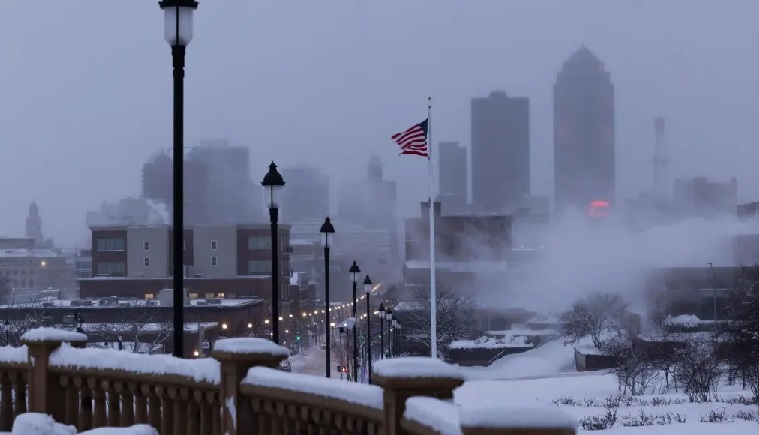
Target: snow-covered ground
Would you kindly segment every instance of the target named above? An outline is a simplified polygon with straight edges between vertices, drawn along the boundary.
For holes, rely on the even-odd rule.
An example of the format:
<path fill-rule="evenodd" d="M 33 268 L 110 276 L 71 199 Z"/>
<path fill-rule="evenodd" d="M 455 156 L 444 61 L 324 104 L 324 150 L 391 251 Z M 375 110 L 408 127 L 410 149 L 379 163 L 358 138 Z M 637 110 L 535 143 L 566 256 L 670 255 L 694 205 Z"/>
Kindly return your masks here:
<path fill-rule="evenodd" d="M 741 390 L 739 386 L 722 386 L 713 400 L 707 403 L 689 403 L 685 394 L 675 393 L 662 395 L 618 398 L 618 384 L 613 376 L 597 372 L 575 372 L 573 361 L 573 346 L 563 346 L 562 340 L 556 340 L 529 351 L 504 357 L 489 367 L 482 368 L 462 367 L 468 381 L 455 392 L 455 400 L 463 407 L 479 404 L 497 403 L 509 406 L 558 406 L 569 413 L 580 422 L 584 419 L 587 424 L 606 418 L 609 411 L 616 412 L 616 421 L 612 428 L 598 432 L 605 435 L 646 435 L 685 434 L 690 435 L 759 434 L 759 425 L 757 421 L 757 405 L 748 403 L 748 393 Z M 651 424 L 635 428 L 628 425 Z M 702 422 L 702 420 L 716 420 L 719 422 Z"/>
<path fill-rule="evenodd" d="M 471 380 L 487 380 L 529 378 L 552 376 L 563 374 L 576 373 L 574 362 L 574 351 L 572 346 L 564 346 L 562 340 L 558 339 L 546 343 L 536 348 L 520 353 L 504 356 L 487 367 L 462 367 L 466 377 Z"/>

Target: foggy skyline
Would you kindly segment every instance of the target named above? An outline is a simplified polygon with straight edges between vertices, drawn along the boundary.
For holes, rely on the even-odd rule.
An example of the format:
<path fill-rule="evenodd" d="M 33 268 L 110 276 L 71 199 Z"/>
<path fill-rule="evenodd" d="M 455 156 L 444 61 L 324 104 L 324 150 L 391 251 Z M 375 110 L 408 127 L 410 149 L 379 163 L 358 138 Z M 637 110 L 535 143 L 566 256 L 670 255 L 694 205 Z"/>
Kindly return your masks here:
<path fill-rule="evenodd" d="M 195 36 L 187 51 L 185 147 L 195 146 L 205 138 L 229 138 L 230 144 L 250 146 L 252 178 L 258 182 L 272 159 L 282 168 L 309 162 L 331 177 L 332 193 L 343 180 L 363 178 L 369 156 L 376 153 L 384 163 L 385 178 L 398 181 L 400 216 L 416 216 L 419 202 L 427 196 L 426 161 L 409 156 L 399 157 L 390 135 L 424 118 L 427 96 L 433 96 L 432 154 L 439 141 L 457 141 L 469 148 L 470 99 L 495 90 L 530 98 L 531 172 L 532 193 L 553 196 L 553 84 L 564 60 L 584 44 L 604 63 L 615 86 L 617 201 L 651 189 L 654 144 L 653 117 L 665 117 L 672 179 L 702 175 L 722 181 L 737 177 L 740 202 L 759 199 L 750 189 L 758 183 L 755 117 L 759 110 L 759 88 L 756 83 L 759 55 L 753 50 L 759 35 L 753 19 L 759 12 L 757 1 L 636 0 L 559 2 L 548 0 L 481 0 L 473 4 L 450 0 L 381 3 L 238 1 L 202 2 L 195 16 Z M 102 3 L 91 0 L 8 2 L 0 7 L 0 127 L 4 156 L 0 161 L 5 188 L 0 235 L 22 235 L 28 204 L 37 200 L 46 237 L 53 237 L 59 246 L 80 243 L 86 238 L 85 212 L 105 202 L 140 194 L 140 167 L 156 150 L 171 146 L 171 57 L 163 36 L 163 16 L 155 2 Z"/>

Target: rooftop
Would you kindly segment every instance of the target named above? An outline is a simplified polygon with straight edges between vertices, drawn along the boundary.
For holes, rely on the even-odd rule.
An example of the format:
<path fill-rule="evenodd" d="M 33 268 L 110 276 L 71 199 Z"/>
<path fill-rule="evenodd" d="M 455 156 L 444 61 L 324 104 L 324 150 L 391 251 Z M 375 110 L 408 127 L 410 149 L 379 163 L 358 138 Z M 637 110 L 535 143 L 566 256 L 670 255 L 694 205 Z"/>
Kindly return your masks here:
<path fill-rule="evenodd" d="M 0 257 L 4 257 L 23 258 L 56 258 L 59 256 L 54 252 L 47 249 L 4 249 L 0 251 Z"/>

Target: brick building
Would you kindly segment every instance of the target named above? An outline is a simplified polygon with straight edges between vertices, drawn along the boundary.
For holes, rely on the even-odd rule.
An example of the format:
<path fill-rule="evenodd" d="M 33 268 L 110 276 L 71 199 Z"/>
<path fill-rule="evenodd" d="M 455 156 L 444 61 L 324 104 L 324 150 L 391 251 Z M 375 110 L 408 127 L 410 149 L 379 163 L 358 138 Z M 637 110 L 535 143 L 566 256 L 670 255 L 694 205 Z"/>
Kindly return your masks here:
<path fill-rule="evenodd" d="M 185 282 L 189 298 L 230 298 L 253 297 L 270 300 L 271 288 L 271 234 L 269 225 L 227 225 L 223 226 L 198 226 L 185 228 Z M 155 299 L 160 290 L 172 287 L 172 228 L 166 225 L 153 226 L 92 226 L 92 260 L 93 278 L 80 280 L 80 298 L 90 298 L 109 296 L 132 297 L 142 299 Z M 279 244 L 280 295 L 283 302 L 290 302 L 290 226 L 279 225 Z"/>

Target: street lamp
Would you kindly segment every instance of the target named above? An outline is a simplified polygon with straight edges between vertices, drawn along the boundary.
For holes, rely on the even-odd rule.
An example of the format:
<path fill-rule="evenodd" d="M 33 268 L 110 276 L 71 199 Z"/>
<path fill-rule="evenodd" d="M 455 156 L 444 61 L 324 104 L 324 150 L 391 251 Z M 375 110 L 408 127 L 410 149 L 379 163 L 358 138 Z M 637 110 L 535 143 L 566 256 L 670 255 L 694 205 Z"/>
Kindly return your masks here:
<path fill-rule="evenodd" d="M 401 351 L 400 347 L 401 341 L 401 336 L 402 326 L 400 323 L 396 322 L 396 354 L 399 358 L 401 355 Z"/>
<path fill-rule="evenodd" d="M 75 320 L 77 324 L 77 332 L 82 333 L 84 333 L 83 326 L 83 320 L 80 314 L 81 313 L 75 312 L 74 314 Z"/>
<path fill-rule="evenodd" d="M 358 357 L 357 334 L 357 324 L 356 320 L 357 314 L 356 308 L 357 298 L 357 275 L 361 272 L 355 260 L 354 260 L 349 270 L 351 276 L 353 293 L 352 294 L 352 316 L 354 320 L 353 327 L 353 372 L 354 382 L 358 382 L 357 378 L 358 372 Z"/>
<path fill-rule="evenodd" d="M 390 359 L 392 356 L 391 352 L 392 350 L 392 328 L 393 312 L 389 307 L 385 312 L 385 320 L 388 321 L 388 333 L 387 348 L 387 354 Z"/>
<path fill-rule="evenodd" d="M 173 216 L 173 335 L 173 353 L 175 357 L 183 358 L 183 325 L 184 285 L 183 266 L 184 236 L 183 232 L 184 226 L 183 207 L 184 203 L 183 178 L 184 151 L 183 146 L 184 102 L 184 83 L 185 51 L 193 36 L 193 14 L 199 3 L 193 0 L 164 0 L 159 2 L 159 6 L 164 12 L 164 37 L 171 47 L 173 63 Z"/>
<path fill-rule="evenodd" d="M 380 359 L 384 359 L 384 323 L 385 309 L 383 304 L 381 303 L 378 309 L 378 312 L 380 320 Z"/>
<path fill-rule="evenodd" d="M 367 354 L 367 371 L 368 381 L 371 385 L 371 372 L 372 356 L 371 343 L 372 339 L 371 334 L 370 311 L 370 295 L 372 288 L 372 282 L 369 276 L 367 274 L 363 283 L 364 287 L 366 303 L 366 307 L 367 327 L 366 332 Z"/>
<path fill-rule="evenodd" d="M 280 292 L 279 285 L 278 219 L 278 211 L 280 200 L 280 195 L 285 182 L 273 161 L 269 166 L 269 170 L 262 180 L 261 185 L 268 190 L 266 200 L 269 211 L 271 227 L 271 259 L 272 265 L 271 269 L 272 295 L 271 311 L 272 319 L 272 340 L 279 345 L 279 296 Z"/>
<path fill-rule="evenodd" d="M 329 324 L 330 300 L 329 273 L 330 268 L 329 264 L 331 237 L 335 232 L 334 228 L 329 217 L 326 218 L 320 229 L 320 233 L 324 235 L 323 241 L 324 255 L 325 298 L 326 310 L 325 318 Z M 330 334 L 325 334 L 326 358 L 326 377 L 330 378 L 331 372 L 330 365 L 331 361 L 330 352 Z"/>

